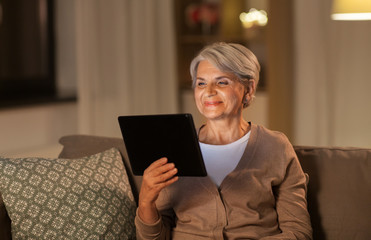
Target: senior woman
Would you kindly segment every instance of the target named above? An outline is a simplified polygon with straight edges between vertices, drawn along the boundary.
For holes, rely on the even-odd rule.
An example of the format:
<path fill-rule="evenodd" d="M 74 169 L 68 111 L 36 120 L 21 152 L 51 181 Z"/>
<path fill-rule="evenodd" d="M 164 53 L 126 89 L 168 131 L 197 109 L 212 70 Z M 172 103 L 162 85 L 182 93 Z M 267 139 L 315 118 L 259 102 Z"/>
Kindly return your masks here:
<path fill-rule="evenodd" d="M 137 239 L 280 239 L 312 239 L 312 232 L 306 199 L 306 179 L 292 146 L 285 135 L 245 121 L 242 115 L 243 109 L 249 106 L 253 99 L 259 79 L 260 66 L 254 54 L 242 45 L 230 43 L 215 43 L 204 48 L 193 60 L 190 67 L 196 105 L 201 114 L 206 118 L 206 122 L 199 130 L 199 141 L 208 174 L 208 177 L 176 177 L 177 170 L 173 163 L 168 163 L 166 158 L 159 159 L 149 166 L 144 173 L 142 186 L 140 192 L 136 219 Z"/>

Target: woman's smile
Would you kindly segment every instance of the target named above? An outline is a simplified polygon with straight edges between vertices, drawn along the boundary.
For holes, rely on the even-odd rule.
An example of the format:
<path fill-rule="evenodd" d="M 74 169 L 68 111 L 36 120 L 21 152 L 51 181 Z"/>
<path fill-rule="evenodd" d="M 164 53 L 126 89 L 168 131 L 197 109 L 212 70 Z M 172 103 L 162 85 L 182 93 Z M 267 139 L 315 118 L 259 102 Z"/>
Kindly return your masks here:
<path fill-rule="evenodd" d="M 223 101 L 204 101 L 204 105 L 207 107 L 215 107 L 223 103 L 221 102 Z"/>

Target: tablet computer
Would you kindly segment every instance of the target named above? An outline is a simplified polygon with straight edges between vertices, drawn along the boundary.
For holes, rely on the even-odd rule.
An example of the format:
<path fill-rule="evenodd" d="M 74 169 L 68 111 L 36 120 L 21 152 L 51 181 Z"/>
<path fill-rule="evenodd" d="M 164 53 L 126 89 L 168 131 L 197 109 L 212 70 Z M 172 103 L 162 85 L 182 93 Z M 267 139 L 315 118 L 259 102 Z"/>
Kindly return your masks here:
<path fill-rule="evenodd" d="M 200 148 L 197 134 L 191 114 L 166 114 L 162 115 L 146 115 L 124 116 L 119 116 L 118 119 L 123 138 L 131 166 L 134 175 L 143 175 L 144 170 L 153 162 L 163 157 L 168 158 L 168 162 L 173 162 L 178 170 L 178 176 L 206 176 L 207 174 Z"/>

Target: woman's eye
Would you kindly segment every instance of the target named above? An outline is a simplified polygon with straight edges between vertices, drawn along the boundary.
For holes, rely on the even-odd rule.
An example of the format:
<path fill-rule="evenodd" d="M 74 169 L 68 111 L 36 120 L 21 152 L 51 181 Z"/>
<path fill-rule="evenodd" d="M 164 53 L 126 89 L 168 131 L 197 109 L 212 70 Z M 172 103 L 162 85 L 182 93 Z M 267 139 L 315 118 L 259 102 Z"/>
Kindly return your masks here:
<path fill-rule="evenodd" d="M 199 87 L 203 87 L 206 86 L 206 83 L 202 82 L 197 82 L 197 86 Z"/>
<path fill-rule="evenodd" d="M 221 80 L 223 81 L 218 81 L 218 85 L 220 85 L 224 86 L 229 84 L 229 82 L 225 80 Z"/>

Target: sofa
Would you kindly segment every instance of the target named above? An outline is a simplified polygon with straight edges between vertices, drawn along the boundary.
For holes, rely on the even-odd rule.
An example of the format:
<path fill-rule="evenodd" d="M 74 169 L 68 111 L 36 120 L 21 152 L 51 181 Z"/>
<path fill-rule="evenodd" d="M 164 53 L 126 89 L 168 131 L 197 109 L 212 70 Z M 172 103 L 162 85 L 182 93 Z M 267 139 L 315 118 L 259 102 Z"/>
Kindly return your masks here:
<path fill-rule="evenodd" d="M 340 240 L 371 239 L 371 149 L 366 149 L 346 147 L 323 147 L 293 146 L 296 152 L 303 169 L 309 176 L 307 197 L 308 201 L 308 208 L 311 218 L 314 239 Z M 63 159 L 70 159 L 72 163 L 77 159 L 82 159 L 86 162 L 86 157 L 101 153 L 110 149 L 118 149 L 126 172 L 127 179 L 126 186 L 122 186 L 124 191 L 129 190 L 128 197 L 122 199 L 128 199 L 124 209 L 129 209 L 128 222 L 128 228 L 123 230 L 127 232 L 133 227 L 130 222 L 133 217 L 132 213 L 138 200 L 138 194 L 141 183 L 141 178 L 132 174 L 122 138 L 117 138 L 83 135 L 69 135 L 61 138 L 60 143 L 63 148 L 58 158 L 53 160 Z M 5 205 L 2 197 L 4 193 L 0 192 L 0 239 L 12 239 L 13 224 L 8 209 Z M 106 239 L 134 239 L 133 235 L 128 236 L 110 234 Z M 54 239 L 59 239 L 57 234 Z M 34 163 L 37 159 L 31 159 Z M 7 159 L 1 161 L 12 161 Z M 46 238 L 43 235 L 40 239 Z M 113 150 L 109 154 L 113 154 Z M 96 239 L 104 238 L 98 237 Z"/>

